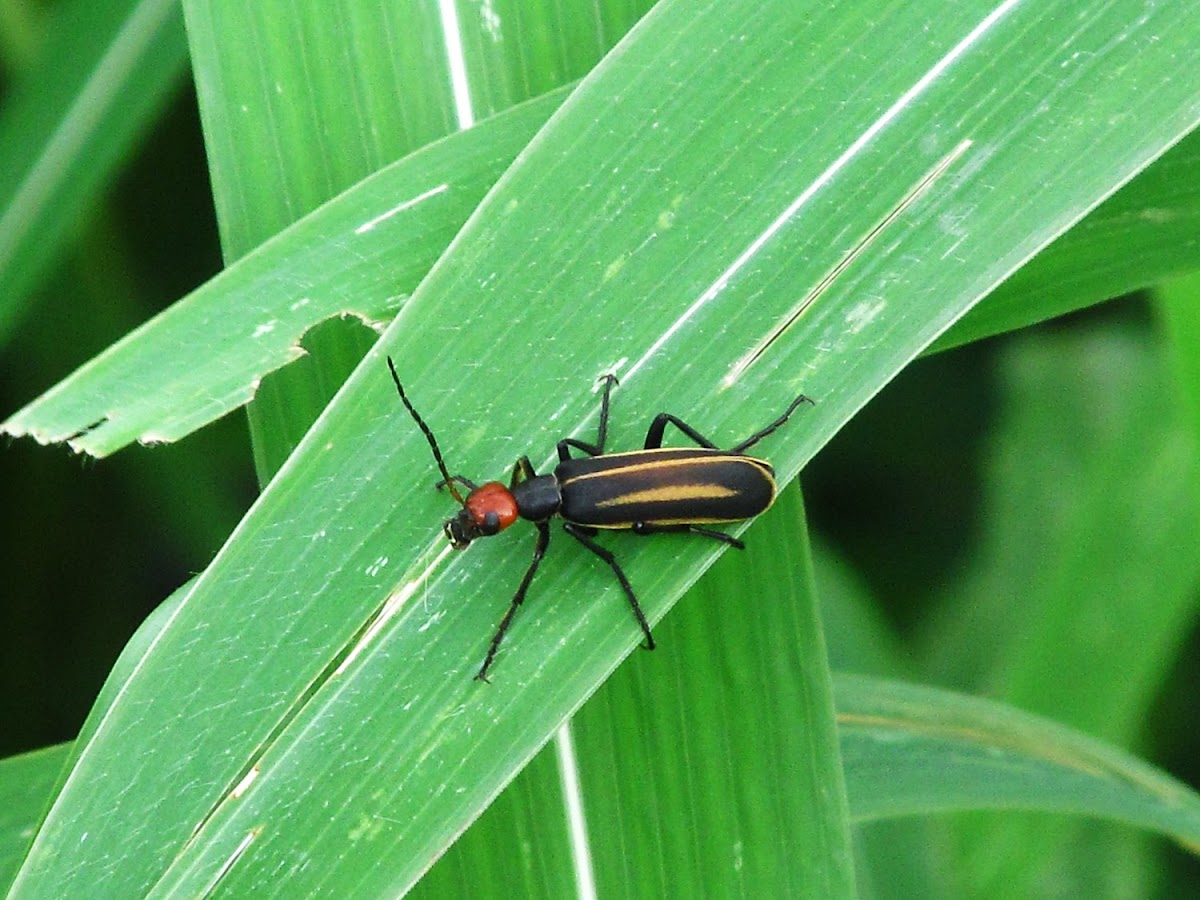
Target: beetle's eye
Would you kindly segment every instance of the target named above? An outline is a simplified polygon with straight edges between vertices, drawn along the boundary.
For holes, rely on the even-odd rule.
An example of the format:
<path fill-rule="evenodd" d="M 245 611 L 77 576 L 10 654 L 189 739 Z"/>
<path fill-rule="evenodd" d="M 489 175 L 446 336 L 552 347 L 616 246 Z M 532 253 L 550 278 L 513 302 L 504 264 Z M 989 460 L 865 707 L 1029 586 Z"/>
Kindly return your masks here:
<path fill-rule="evenodd" d="M 493 511 L 489 511 L 483 516 L 483 521 L 479 526 L 479 531 L 482 536 L 493 536 L 499 533 L 501 527 L 500 518 L 497 512 Z"/>

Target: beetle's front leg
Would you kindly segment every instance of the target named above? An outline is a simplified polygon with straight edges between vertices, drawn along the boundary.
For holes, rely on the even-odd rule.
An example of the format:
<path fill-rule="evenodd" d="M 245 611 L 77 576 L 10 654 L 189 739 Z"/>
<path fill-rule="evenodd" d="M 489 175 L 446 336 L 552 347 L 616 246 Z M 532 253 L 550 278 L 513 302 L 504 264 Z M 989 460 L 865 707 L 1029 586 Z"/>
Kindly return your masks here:
<path fill-rule="evenodd" d="M 478 485 L 472 481 L 462 476 L 455 475 L 437 482 L 434 489 L 441 490 L 453 483 L 457 483 L 465 487 L 472 492 L 478 489 Z"/>
<path fill-rule="evenodd" d="M 483 664 L 475 676 L 476 680 L 488 682 L 487 674 L 493 662 L 502 641 L 519 607 L 523 603 L 529 587 L 549 545 L 550 529 L 547 522 L 534 523 L 539 531 L 532 560 L 514 596 L 506 613 L 493 636 Z"/>
<path fill-rule="evenodd" d="M 531 464 L 527 456 L 522 456 L 516 461 L 510 482 L 510 490 L 518 484 L 524 481 L 530 480 L 536 477 L 536 473 Z"/>

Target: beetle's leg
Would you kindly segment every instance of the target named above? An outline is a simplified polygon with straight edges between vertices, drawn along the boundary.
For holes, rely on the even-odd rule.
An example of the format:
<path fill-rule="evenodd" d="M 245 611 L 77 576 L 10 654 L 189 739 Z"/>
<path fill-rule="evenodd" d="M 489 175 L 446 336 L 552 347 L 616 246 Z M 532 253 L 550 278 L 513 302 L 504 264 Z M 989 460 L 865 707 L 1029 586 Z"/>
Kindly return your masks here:
<path fill-rule="evenodd" d="M 813 406 L 816 402 L 802 393 L 791 403 L 784 413 L 764 428 L 732 447 L 728 452 L 733 453 L 741 453 L 781 427 L 801 404 L 806 402 Z"/>
<path fill-rule="evenodd" d="M 603 451 L 601 447 L 571 438 L 566 438 L 558 442 L 557 449 L 560 462 L 564 462 L 572 458 L 568 449 L 570 447 L 576 448 L 593 457 L 602 455 Z"/>
<path fill-rule="evenodd" d="M 571 438 L 567 438 L 558 442 L 557 448 L 560 461 L 566 461 L 570 459 L 569 447 L 573 447 L 591 456 L 599 456 L 603 454 L 606 441 L 610 403 L 610 397 L 612 386 L 618 382 L 614 374 L 609 373 L 604 376 L 605 384 L 599 423 L 597 440 L 594 444 Z"/>
<path fill-rule="evenodd" d="M 435 489 L 440 490 L 444 488 L 452 482 L 460 484 L 464 486 L 470 491 L 474 491 L 478 489 L 478 485 L 465 477 L 456 475 L 440 481 L 435 485 Z"/>
<path fill-rule="evenodd" d="M 610 404 L 610 396 L 613 385 L 617 383 L 615 375 L 609 373 L 604 376 L 605 383 L 597 437 L 595 445 L 598 451 L 595 455 L 601 455 L 606 442 Z"/>
<path fill-rule="evenodd" d="M 718 449 L 717 446 L 690 426 L 675 416 L 667 413 L 659 413 L 650 425 L 644 445 L 644 449 L 661 449 L 665 428 L 668 423 L 673 424 L 687 436 L 700 446 L 709 449 Z"/>
<path fill-rule="evenodd" d="M 590 536 L 594 531 L 570 522 L 564 522 L 563 527 L 565 531 L 609 565 L 625 593 L 645 637 L 644 648 L 653 651 L 655 644 L 649 625 L 628 579 L 610 551 L 593 541 Z"/>
<path fill-rule="evenodd" d="M 488 682 L 487 673 L 493 662 L 501 642 L 513 619 L 518 608 L 523 602 L 531 582 L 548 547 L 550 534 L 549 524 L 545 522 L 534 523 L 539 531 L 532 560 L 511 602 L 509 609 L 501 621 L 492 639 L 484 661 L 474 679 Z"/>
<path fill-rule="evenodd" d="M 522 456 L 516 461 L 510 482 L 510 490 L 518 484 L 522 482 L 536 477 L 536 473 L 531 464 L 527 456 Z"/>
<path fill-rule="evenodd" d="M 681 524 L 663 525 L 640 522 L 636 522 L 630 527 L 634 533 L 640 535 L 648 535 L 666 533 L 693 533 L 719 541 L 740 550 L 745 549 L 744 543 L 739 539 L 720 531 L 706 528 L 691 524 Z"/>

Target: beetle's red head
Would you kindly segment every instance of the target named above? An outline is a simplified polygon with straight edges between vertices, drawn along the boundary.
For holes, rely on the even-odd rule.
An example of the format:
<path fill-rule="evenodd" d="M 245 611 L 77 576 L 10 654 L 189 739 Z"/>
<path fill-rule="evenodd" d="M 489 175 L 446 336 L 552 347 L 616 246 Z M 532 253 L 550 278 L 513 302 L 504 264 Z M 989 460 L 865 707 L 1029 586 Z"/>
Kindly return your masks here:
<path fill-rule="evenodd" d="M 465 500 L 463 507 L 455 517 L 447 520 L 444 526 L 444 532 L 455 549 L 465 548 L 473 539 L 495 535 L 515 522 L 519 516 L 517 504 L 509 488 L 498 482 L 489 482 L 472 491 Z"/>

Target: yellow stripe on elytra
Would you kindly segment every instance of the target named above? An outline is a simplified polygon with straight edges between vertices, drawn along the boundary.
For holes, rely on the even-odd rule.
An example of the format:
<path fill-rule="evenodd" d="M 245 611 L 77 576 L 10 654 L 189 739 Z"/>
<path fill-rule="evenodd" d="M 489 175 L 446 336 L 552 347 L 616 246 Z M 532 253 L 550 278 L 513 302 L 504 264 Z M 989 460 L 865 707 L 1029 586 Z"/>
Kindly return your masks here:
<path fill-rule="evenodd" d="M 766 474 L 765 469 L 769 469 L 769 464 L 753 457 L 733 456 L 714 456 L 689 458 L 675 458 L 623 465 L 609 469 L 601 469 L 594 472 L 570 476 L 566 482 L 586 481 L 595 478 L 606 478 L 616 475 L 638 474 L 660 469 L 702 468 L 717 465 L 727 465 L 732 462 L 748 464 Z M 633 451 L 626 455 L 632 456 L 653 451 Z M 602 458 L 608 459 L 627 454 L 610 454 Z"/>
<path fill-rule="evenodd" d="M 667 503 L 700 499 L 714 499 L 735 496 L 737 492 L 721 485 L 703 484 L 683 484 L 651 488 L 626 493 L 595 504 L 597 508 L 610 508 L 642 503 Z"/>

